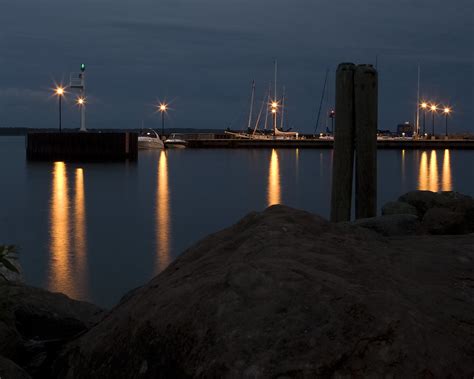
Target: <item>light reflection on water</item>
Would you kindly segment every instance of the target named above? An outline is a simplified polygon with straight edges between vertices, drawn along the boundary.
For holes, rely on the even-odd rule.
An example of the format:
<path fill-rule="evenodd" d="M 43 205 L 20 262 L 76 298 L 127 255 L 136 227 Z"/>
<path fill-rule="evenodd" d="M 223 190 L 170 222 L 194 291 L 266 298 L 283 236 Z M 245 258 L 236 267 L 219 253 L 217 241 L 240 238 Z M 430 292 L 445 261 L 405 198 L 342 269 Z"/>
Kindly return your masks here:
<path fill-rule="evenodd" d="M 428 153 L 424 150 L 421 155 L 421 159 L 419 164 L 418 187 L 419 190 L 427 190 L 435 192 L 442 191 L 453 191 L 452 176 L 451 170 L 452 171 L 450 155 L 450 151 L 446 149 L 443 154 L 443 163 L 441 171 L 438 165 L 438 157 L 439 151 L 432 150 L 428 161 Z"/>
<path fill-rule="evenodd" d="M 67 171 L 67 165 L 63 162 L 54 162 L 52 177 L 52 189 L 50 205 L 50 257 L 51 261 L 48 287 L 51 291 L 62 292 L 72 297 L 82 299 L 87 298 L 87 247 L 84 179 L 83 168 L 76 168 L 75 175 L 74 220 L 71 220 L 71 209 Z"/>
<path fill-rule="evenodd" d="M 168 159 L 166 151 L 161 151 L 158 166 L 157 184 L 156 207 L 156 235 L 157 257 L 157 261 L 155 273 L 158 273 L 165 269 L 170 263 L 170 240 L 171 236 L 170 215 L 170 193 L 168 179 Z"/>
<path fill-rule="evenodd" d="M 272 149 L 270 161 L 269 171 L 268 178 L 268 194 L 267 198 L 268 198 L 267 202 L 269 206 L 277 204 L 281 204 L 281 195 L 280 172 L 278 154 L 276 150 Z"/>

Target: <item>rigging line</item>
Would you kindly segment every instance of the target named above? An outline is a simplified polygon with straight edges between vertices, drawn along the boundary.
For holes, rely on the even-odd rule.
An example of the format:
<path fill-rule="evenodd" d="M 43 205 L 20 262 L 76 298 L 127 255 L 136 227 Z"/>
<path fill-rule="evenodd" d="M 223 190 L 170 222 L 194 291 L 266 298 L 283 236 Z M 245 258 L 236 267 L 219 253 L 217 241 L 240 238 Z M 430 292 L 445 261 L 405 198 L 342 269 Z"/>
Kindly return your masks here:
<path fill-rule="evenodd" d="M 326 71 L 326 72 L 323 89 L 320 101 L 319 109 L 315 127 L 314 133 L 315 135 L 318 129 L 321 110 L 323 102 L 326 86 L 329 70 L 328 68 Z"/>
<path fill-rule="evenodd" d="M 263 110 L 264 104 L 265 106 L 266 98 L 266 94 L 265 94 L 263 99 L 262 102 L 258 115 L 253 132 L 253 134 L 255 134 L 258 127 L 258 125 L 260 121 Z"/>
<path fill-rule="evenodd" d="M 269 108 L 271 92 L 271 82 L 270 82 L 268 90 L 268 95 L 267 99 L 266 112 L 265 119 L 264 130 L 267 130 L 268 122 Z"/>

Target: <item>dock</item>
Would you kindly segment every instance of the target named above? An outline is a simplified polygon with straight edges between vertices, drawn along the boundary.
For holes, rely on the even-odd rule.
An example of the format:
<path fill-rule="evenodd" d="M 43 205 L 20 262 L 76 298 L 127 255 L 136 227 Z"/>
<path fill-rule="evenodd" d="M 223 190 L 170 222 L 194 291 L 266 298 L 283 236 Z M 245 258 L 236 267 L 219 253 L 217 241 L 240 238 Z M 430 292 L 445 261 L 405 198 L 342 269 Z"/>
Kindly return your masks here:
<path fill-rule="evenodd" d="M 334 144 L 334 140 L 321 139 L 240 139 L 217 138 L 213 139 L 187 139 L 188 144 L 188 148 L 283 148 L 301 148 L 324 149 L 332 149 Z M 422 139 L 414 140 L 399 140 L 392 139 L 388 140 L 377 140 L 377 149 L 396 149 L 400 150 L 407 149 L 425 149 L 429 150 L 446 149 L 466 149 L 470 150 L 474 149 L 474 140 L 460 139 L 446 139 L 426 140 Z"/>
<path fill-rule="evenodd" d="M 35 132 L 27 134 L 26 141 L 26 152 L 28 160 L 37 161 L 53 161 L 57 160 L 66 161 L 107 161 L 136 160 L 138 156 L 138 134 L 129 132 L 112 132 L 108 133 L 94 132 Z"/>

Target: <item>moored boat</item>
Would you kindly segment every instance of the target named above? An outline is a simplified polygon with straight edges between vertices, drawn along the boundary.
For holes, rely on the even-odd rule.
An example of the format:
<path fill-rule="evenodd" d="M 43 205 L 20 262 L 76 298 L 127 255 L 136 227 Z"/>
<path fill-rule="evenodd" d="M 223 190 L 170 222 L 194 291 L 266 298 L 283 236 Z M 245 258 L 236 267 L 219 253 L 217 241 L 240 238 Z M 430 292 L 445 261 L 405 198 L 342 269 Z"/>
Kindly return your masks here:
<path fill-rule="evenodd" d="M 163 149 L 166 147 L 157 132 L 152 129 L 143 129 L 140 133 L 138 139 L 138 148 L 141 149 Z"/>
<path fill-rule="evenodd" d="M 185 148 L 187 144 L 187 141 L 179 137 L 179 135 L 175 134 L 171 134 L 169 138 L 168 138 L 164 141 L 165 147 L 170 148 Z"/>

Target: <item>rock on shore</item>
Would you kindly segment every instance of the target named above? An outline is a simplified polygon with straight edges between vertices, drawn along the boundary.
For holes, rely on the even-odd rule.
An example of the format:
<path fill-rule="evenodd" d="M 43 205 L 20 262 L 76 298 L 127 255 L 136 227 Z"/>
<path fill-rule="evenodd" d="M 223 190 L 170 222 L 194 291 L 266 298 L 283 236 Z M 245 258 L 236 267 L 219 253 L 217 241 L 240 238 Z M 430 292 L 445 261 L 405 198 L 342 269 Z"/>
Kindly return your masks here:
<path fill-rule="evenodd" d="M 186 251 L 159 276 L 127 296 L 97 325 L 68 345 L 54 365 L 54 375 L 59 378 L 245 377 L 249 378 L 328 377 L 473 377 L 474 367 L 474 235 L 385 237 L 370 230 L 349 224 L 332 224 L 315 215 L 281 206 L 274 206 L 261 213 L 252 213 L 230 228 L 207 237 Z M 408 202 L 418 209 L 415 202 Z"/>
<path fill-rule="evenodd" d="M 0 281 L 0 378 L 23 378 L 26 373 L 23 369 L 35 377 L 49 377 L 51 365 L 62 345 L 73 337 L 86 330 L 96 323 L 101 318 L 102 310 L 98 307 L 89 303 L 73 300 L 62 294 L 54 293 L 17 282 L 10 282 Z"/>

